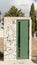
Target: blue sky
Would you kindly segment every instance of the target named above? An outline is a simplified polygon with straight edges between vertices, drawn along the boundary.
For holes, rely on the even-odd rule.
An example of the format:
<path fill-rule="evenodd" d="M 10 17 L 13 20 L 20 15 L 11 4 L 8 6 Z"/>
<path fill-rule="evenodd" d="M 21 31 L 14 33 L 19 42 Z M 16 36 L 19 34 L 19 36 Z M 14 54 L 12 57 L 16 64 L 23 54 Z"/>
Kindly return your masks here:
<path fill-rule="evenodd" d="M 2 13 L 3 14 L 13 5 L 14 5 L 18 8 L 20 9 L 21 8 L 24 13 L 25 11 L 25 16 L 28 16 L 29 14 L 30 7 L 33 2 L 35 5 L 35 9 L 37 9 L 37 0 L 0 0 L 0 10 Z"/>
<path fill-rule="evenodd" d="M 37 2 L 37 0 L 33 0 L 36 2 Z"/>

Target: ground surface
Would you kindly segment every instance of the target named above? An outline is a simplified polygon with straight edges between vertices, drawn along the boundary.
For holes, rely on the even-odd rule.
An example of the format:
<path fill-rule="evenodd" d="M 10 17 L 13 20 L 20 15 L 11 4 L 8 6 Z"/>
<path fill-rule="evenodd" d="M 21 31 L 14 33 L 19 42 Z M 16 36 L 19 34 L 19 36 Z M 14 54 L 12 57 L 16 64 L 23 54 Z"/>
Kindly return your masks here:
<path fill-rule="evenodd" d="M 37 38 L 32 38 L 32 60 L 37 63 Z"/>
<path fill-rule="evenodd" d="M 4 38 L 2 37 L 0 37 L 0 60 L 4 60 Z"/>
<path fill-rule="evenodd" d="M 0 37 L 0 52 L 3 52 L 4 48 L 4 38 L 2 37 Z"/>

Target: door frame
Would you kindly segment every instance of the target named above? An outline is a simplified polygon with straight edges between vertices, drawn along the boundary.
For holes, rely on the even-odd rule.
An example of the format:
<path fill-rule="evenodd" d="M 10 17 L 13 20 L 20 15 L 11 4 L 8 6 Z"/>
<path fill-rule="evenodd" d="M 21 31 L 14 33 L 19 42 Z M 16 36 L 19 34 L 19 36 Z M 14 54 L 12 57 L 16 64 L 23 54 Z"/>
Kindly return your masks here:
<path fill-rule="evenodd" d="M 31 60 L 31 56 L 32 48 L 31 49 L 32 45 L 32 21 L 30 17 L 29 18 L 27 17 L 28 18 L 22 17 L 14 17 L 15 19 L 15 23 L 17 19 L 18 20 L 29 20 L 29 60 Z"/>

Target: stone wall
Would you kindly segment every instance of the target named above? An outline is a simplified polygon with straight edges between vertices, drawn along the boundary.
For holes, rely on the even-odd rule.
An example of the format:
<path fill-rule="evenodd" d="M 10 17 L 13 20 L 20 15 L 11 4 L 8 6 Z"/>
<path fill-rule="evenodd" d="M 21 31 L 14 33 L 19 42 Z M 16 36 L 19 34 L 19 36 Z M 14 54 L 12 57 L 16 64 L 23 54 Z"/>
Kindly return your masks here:
<path fill-rule="evenodd" d="M 29 18 L 30 22 L 30 24 L 29 31 L 30 29 L 29 36 L 29 59 L 31 59 L 31 19 L 30 18 L 20 17 L 5 17 L 4 20 L 4 60 L 8 60 L 6 59 L 11 60 L 16 60 L 16 20 L 19 19 L 23 20 L 27 19 L 28 20 Z"/>
<path fill-rule="evenodd" d="M 16 24 L 15 20 L 8 18 L 10 19 L 4 19 L 4 59 L 9 59 L 7 60 L 12 59 L 16 59 Z"/>

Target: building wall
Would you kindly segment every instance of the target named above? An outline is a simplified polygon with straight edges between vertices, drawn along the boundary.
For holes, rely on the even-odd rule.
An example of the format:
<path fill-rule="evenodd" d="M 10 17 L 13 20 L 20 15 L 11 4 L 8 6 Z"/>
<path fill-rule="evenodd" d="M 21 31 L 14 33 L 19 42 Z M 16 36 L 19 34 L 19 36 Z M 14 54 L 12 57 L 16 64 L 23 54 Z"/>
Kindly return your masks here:
<path fill-rule="evenodd" d="M 6 18 L 5 20 L 4 18 L 4 59 L 16 59 L 16 24 L 15 20 L 14 20 L 10 18 Z"/>
<path fill-rule="evenodd" d="M 29 19 L 30 20 L 30 18 L 20 17 L 5 17 L 4 20 L 4 59 L 7 60 L 8 59 L 9 60 L 16 59 L 16 20 L 19 19 L 23 20 L 24 19 Z M 29 36 L 30 34 L 29 39 L 29 57 L 31 60 L 31 21 L 30 21 L 30 25 L 29 29 L 30 31 Z"/>

